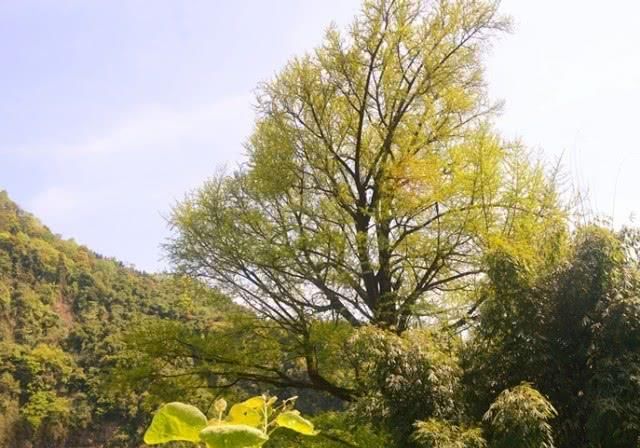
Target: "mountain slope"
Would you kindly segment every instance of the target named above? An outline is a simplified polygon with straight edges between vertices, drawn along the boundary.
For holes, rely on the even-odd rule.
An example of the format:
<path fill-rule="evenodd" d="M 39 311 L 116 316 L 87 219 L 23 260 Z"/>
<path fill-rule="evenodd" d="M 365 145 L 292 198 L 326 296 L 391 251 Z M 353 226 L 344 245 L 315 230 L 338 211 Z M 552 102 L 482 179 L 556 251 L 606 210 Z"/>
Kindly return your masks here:
<path fill-rule="evenodd" d="M 183 321 L 196 313 L 205 318 L 217 319 L 216 311 L 230 304 L 212 291 L 185 279 L 145 274 L 126 267 L 116 260 L 103 257 L 72 241 L 62 239 L 10 200 L 6 192 L 0 190 L 0 446 L 9 448 L 83 446 L 127 446 L 128 431 L 135 431 L 139 426 L 140 396 L 117 397 L 109 390 L 106 378 L 120 347 L 119 334 L 146 317 Z"/>

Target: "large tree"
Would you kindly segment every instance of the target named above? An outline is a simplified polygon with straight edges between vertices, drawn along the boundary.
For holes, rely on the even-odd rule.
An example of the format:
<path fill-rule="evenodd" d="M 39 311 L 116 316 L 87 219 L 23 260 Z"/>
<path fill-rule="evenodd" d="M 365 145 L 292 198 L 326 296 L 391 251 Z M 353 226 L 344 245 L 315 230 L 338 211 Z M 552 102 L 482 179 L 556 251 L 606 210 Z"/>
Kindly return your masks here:
<path fill-rule="evenodd" d="M 311 341 L 314 321 L 334 319 L 356 326 L 371 324 L 401 333 L 416 322 L 443 317 L 453 322 L 474 312 L 478 304 L 456 299 L 485 272 L 484 254 L 496 247 L 521 252 L 534 248 L 540 255 L 562 237 L 563 219 L 553 182 L 519 145 L 504 142 L 492 128 L 491 121 L 499 107 L 487 99 L 481 59 L 493 35 L 508 29 L 508 20 L 498 15 L 498 2 L 489 0 L 370 0 L 345 34 L 330 28 L 322 45 L 306 56 L 293 59 L 279 75 L 259 87 L 255 129 L 247 144 L 248 162 L 232 174 L 218 175 L 177 206 L 170 220 L 177 234 L 168 246 L 171 258 L 186 272 L 205 279 L 294 336 L 312 382 L 327 390 L 327 380 L 319 374 L 318 357 Z"/>

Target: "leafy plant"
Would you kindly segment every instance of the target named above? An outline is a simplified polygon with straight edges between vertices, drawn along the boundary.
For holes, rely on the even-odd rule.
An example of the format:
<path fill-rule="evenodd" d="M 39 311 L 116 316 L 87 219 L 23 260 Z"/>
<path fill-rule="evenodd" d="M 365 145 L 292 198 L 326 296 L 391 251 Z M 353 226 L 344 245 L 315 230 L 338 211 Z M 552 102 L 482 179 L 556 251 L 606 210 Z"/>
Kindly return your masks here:
<path fill-rule="evenodd" d="M 213 406 L 218 416 L 210 420 L 196 407 L 178 402 L 167 403 L 158 410 L 144 436 L 145 443 L 151 445 L 177 441 L 186 441 L 199 445 L 203 443 L 209 448 L 259 448 L 267 442 L 274 431 L 280 428 L 287 428 L 304 435 L 313 436 L 317 434 L 312 423 L 303 417 L 294 408 L 296 397 L 285 400 L 276 406 L 277 398 L 264 395 L 254 397 L 232 406 L 225 418 L 224 416 L 227 406 L 225 399 L 218 399 Z"/>
<path fill-rule="evenodd" d="M 486 448 L 487 444 L 482 435 L 481 428 L 458 426 L 443 420 L 434 419 L 430 419 L 425 421 L 420 421 L 415 424 L 416 431 L 413 435 L 414 440 L 418 443 L 420 447 L 431 448 Z"/>
<path fill-rule="evenodd" d="M 490 434 L 491 446 L 497 448 L 555 448 L 550 421 L 557 416 L 556 410 L 546 398 L 529 384 L 523 382 L 521 385 L 505 390 L 499 395 L 486 413 L 484 417 L 490 428 Z"/>
<path fill-rule="evenodd" d="M 415 329 L 399 335 L 371 326 L 359 328 L 348 341 L 346 359 L 350 361 L 356 374 L 354 383 L 360 398 L 351 405 L 351 411 L 360 418 L 388 431 L 402 447 L 414 446 L 411 436 L 414 431 L 414 422 L 431 418 L 448 419 L 455 417 L 459 411 L 456 405 L 460 393 L 459 380 L 461 373 L 458 367 L 455 349 L 456 341 L 447 334 L 440 334 L 435 331 Z"/>

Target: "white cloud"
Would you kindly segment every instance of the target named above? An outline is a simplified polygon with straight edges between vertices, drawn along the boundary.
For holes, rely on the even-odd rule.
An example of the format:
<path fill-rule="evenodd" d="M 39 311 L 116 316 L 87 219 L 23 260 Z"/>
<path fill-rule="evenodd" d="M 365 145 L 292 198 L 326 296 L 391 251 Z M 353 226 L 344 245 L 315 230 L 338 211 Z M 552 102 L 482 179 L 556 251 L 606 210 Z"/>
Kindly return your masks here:
<path fill-rule="evenodd" d="M 174 200 L 199 185 L 221 165 L 239 162 L 242 158 L 241 143 L 249 134 L 253 121 L 252 96 L 240 95 L 209 104 L 179 108 L 153 106 L 137 108 L 99 129 L 92 130 L 94 136 L 71 144 L 56 143 L 3 150 L 17 166 L 24 164 L 37 167 L 36 174 L 29 180 L 22 176 L 20 181 L 28 181 L 37 193 L 24 201 L 25 208 L 33 213 L 55 232 L 74 239 L 101 253 L 115 256 L 149 270 L 166 269 L 166 264 L 158 262 L 159 244 L 168 234 L 163 218 Z"/>
<path fill-rule="evenodd" d="M 243 125 L 251 120 L 251 95 L 238 95 L 209 104 L 194 107 L 190 109 L 178 109 L 157 105 L 151 105 L 140 107 L 118 119 L 110 126 L 95 132 L 95 137 L 69 144 L 55 144 L 23 147 L 11 150 L 12 153 L 24 156 L 50 156 L 66 158 L 82 156 L 93 156 L 130 152 L 154 152 L 160 150 L 179 150 L 184 140 L 204 139 L 231 126 Z"/>
<path fill-rule="evenodd" d="M 81 199 L 77 193 L 65 188 L 59 187 L 50 187 L 38 193 L 28 204 L 28 210 L 40 218 L 47 222 L 47 218 L 56 219 L 75 210 L 80 205 Z"/>

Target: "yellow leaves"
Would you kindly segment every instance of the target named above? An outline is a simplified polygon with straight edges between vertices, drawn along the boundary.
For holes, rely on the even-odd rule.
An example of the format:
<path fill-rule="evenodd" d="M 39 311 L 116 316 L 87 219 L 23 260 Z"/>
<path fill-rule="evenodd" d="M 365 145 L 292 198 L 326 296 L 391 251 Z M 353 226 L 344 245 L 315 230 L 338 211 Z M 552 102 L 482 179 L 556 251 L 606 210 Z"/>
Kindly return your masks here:
<path fill-rule="evenodd" d="M 447 89 L 442 93 L 442 100 L 447 111 L 462 113 L 471 110 L 477 102 L 477 96 L 474 91 L 470 91 L 469 89 L 459 85 L 454 84 Z"/>
<path fill-rule="evenodd" d="M 221 418 L 227 404 L 224 399 L 217 400 L 214 406 L 215 410 L 219 414 L 218 418 L 207 421 L 205 415 L 193 406 L 177 402 L 166 404 L 158 410 L 144 436 L 145 443 L 150 445 L 178 441 L 188 441 L 197 444 L 204 442 L 208 448 L 259 448 L 267 442 L 271 433 L 278 428 L 287 428 L 302 434 L 312 436 L 317 434 L 312 423 L 301 416 L 293 407 L 297 397 L 288 398 L 275 407 L 277 397 L 257 396 L 232 406 L 225 421 Z"/>
<path fill-rule="evenodd" d="M 278 415 L 276 419 L 276 423 L 278 426 L 290 429 L 304 435 L 309 435 L 311 436 L 319 434 L 314 428 L 313 424 L 309 421 L 302 417 L 298 411 L 287 411 Z"/>
<path fill-rule="evenodd" d="M 199 432 L 207 426 L 207 420 L 204 414 L 194 406 L 176 402 L 172 402 L 165 405 L 158 410 L 154 416 L 151 424 L 144 435 L 144 442 L 148 445 L 160 444 L 175 441 L 188 441 L 196 443 L 200 441 Z"/>
<path fill-rule="evenodd" d="M 242 424 L 254 427 L 258 427 L 264 424 L 266 408 L 266 402 L 264 397 L 258 396 L 237 404 L 233 405 L 229 411 L 228 417 L 228 421 L 235 424 Z"/>
<path fill-rule="evenodd" d="M 434 152 L 431 152 L 425 155 L 407 155 L 397 162 L 389 164 L 388 173 L 389 181 L 387 187 L 387 193 L 391 196 L 403 192 L 402 198 L 403 203 L 400 205 L 409 210 L 413 207 L 424 203 L 425 198 L 433 202 L 443 199 L 442 194 L 442 190 L 444 186 L 444 173 L 443 161 L 439 155 Z"/>
<path fill-rule="evenodd" d="M 516 210 L 535 210 L 543 200 L 553 209 L 556 200 L 538 194 L 547 179 L 529 175 L 531 194 L 522 191 L 510 167 L 513 161 L 489 124 L 495 110 L 486 96 L 480 57 L 492 32 L 505 28 L 492 0 L 385 1 L 370 0 L 348 33 L 329 30 L 323 46 L 288 64 L 276 78 L 260 87 L 257 123 L 249 144 L 250 162 L 247 169 L 242 167 L 223 190 L 196 207 L 201 210 L 189 220 L 177 223 L 176 259 L 186 259 L 196 270 L 271 317 L 282 314 L 276 307 L 311 315 L 323 314 L 325 310 L 344 312 L 326 293 L 326 289 L 342 292 L 346 308 L 360 309 L 363 315 L 378 319 L 371 300 L 358 290 L 374 270 L 377 280 L 398 289 L 389 293 L 393 300 L 431 290 L 421 279 L 426 278 L 439 285 L 449 282 L 456 272 L 481 270 L 480 255 L 493 236 L 520 234 L 530 243 L 539 222 Z"/>
<path fill-rule="evenodd" d="M 200 432 L 200 439 L 206 443 L 207 448 L 256 448 L 260 447 L 269 440 L 268 435 L 261 431 L 250 426 L 239 424 L 231 424 L 227 425 L 219 425 L 209 426 Z"/>
<path fill-rule="evenodd" d="M 250 178 L 257 191 L 269 197 L 283 193 L 295 182 L 294 144 L 283 126 L 279 124 L 277 118 L 271 118 L 258 123 L 249 144 L 251 170 Z"/>

